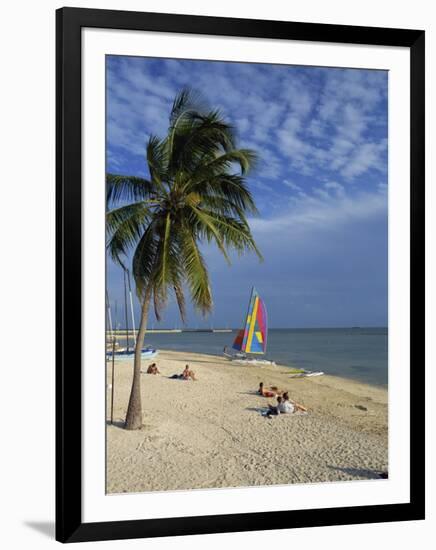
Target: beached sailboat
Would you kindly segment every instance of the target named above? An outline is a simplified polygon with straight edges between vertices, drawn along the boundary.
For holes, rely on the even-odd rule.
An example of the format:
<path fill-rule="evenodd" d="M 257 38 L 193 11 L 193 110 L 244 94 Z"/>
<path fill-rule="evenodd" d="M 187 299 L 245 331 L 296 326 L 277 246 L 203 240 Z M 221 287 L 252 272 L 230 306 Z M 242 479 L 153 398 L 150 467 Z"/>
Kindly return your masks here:
<path fill-rule="evenodd" d="M 115 360 L 121 360 L 125 359 L 134 358 L 135 353 L 134 350 L 128 350 L 123 348 L 121 349 L 116 349 L 114 354 L 115 356 Z M 158 355 L 158 350 L 151 347 L 145 347 L 147 348 L 142 348 L 141 357 L 145 359 L 152 359 Z M 107 350 L 106 353 L 108 359 L 111 359 L 113 354 L 112 350 Z"/>
<path fill-rule="evenodd" d="M 129 270 L 125 269 L 124 272 L 124 288 L 125 310 L 126 336 L 127 348 L 120 348 L 118 344 L 115 340 L 115 333 L 113 329 L 111 311 L 108 293 L 106 290 L 107 315 L 108 319 L 110 340 L 109 345 L 107 345 L 106 353 L 107 359 L 111 359 L 113 355 L 115 360 L 134 358 L 135 352 L 134 348 L 136 344 L 136 333 L 134 312 Z M 132 333 L 134 344 L 132 348 L 129 347 L 129 333 L 127 309 L 128 309 L 127 292 L 127 287 L 129 292 L 132 327 Z M 147 359 L 152 359 L 158 355 L 158 350 L 150 346 L 148 346 L 141 349 L 141 357 Z"/>
<path fill-rule="evenodd" d="M 232 361 L 240 364 L 255 365 L 275 365 L 274 361 L 263 359 L 256 357 L 250 357 L 249 354 L 256 355 L 263 355 L 266 353 L 268 328 L 267 323 L 267 312 L 265 304 L 254 287 L 253 287 L 250 298 L 249 305 L 244 328 L 239 331 L 233 343 L 231 351 L 225 346 L 223 354 Z"/>

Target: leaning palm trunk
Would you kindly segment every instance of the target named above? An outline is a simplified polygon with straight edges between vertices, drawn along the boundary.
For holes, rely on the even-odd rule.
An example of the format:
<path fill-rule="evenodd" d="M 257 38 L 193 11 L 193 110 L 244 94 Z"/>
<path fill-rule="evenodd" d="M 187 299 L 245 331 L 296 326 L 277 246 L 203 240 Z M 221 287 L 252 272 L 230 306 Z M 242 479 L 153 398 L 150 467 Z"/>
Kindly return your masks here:
<path fill-rule="evenodd" d="M 135 348 L 133 379 L 126 418 L 125 423 L 125 428 L 131 430 L 140 429 L 142 426 L 142 414 L 141 391 L 141 360 L 142 348 L 146 331 L 147 325 L 148 314 L 151 296 L 151 293 L 148 289 L 145 294 L 141 313 L 141 317 Z"/>

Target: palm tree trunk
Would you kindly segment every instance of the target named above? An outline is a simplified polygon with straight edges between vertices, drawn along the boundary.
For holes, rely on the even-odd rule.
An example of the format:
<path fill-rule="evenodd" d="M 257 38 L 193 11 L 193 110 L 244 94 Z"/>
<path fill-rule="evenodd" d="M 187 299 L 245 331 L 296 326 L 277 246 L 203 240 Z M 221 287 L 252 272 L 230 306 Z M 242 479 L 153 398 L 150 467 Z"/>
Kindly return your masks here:
<path fill-rule="evenodd" d="M 141 383 L 141 356 L 143 343 L 147 325 L 148 314 L 151 296 L 151 290 L 147 289 L 144 299 L 142 307 L 140 323 L 135 347 L 134 366 L 132 385 L 126 417 L 124 428 L 130 430 L 140 429 L 142 425 Z"/>

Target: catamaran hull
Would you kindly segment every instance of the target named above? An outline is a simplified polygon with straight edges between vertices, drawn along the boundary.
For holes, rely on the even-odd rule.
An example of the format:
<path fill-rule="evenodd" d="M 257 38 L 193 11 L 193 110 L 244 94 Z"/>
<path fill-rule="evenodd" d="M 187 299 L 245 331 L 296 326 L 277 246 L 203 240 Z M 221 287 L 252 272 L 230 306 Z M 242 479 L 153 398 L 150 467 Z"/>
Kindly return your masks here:
<path fill-rule="evenodd" d="M 250 359 L 231 359 L 232 362 L 243 365 L 265 366 L 274 366 L 277 364 L 273 361 L 264 360 Z"/>
<path fill-rule="evenodd" d="M 271 365 L 273 366 L 277 364 L 273 361 L 261 359 L 253 358 L 242 357 L 238 357 L 238 355 L 232 355 L 224 351 L 223 355 L 228 359 L 234 363 L 245 365 L 258 365 L 262 366 Z"/>
<path fill-rule="evenodd" d="M 114 356 L 115 361 L 119 360 L 123 360 L 133 358 L 135 354 L 134 350 L 129 352 L 125 351 L 115 351 L 115 358 Z M 144 348 L 141 354 L 141 358 L 147 359 L 151 359 L 157 356 L 159 352 L 158 350 L 151 348 Z M 107 355 L 108 359 L 112 359 L 112 352 L 108 352 Z"/>

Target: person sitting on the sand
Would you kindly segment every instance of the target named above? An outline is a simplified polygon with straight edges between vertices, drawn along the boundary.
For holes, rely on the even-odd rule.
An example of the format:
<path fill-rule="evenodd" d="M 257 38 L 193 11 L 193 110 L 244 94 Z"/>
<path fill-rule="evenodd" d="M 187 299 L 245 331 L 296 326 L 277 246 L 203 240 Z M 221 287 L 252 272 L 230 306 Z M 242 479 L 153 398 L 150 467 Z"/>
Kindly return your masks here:
<path fill-rule="evenodd" d="M 185 368 L 181 375 L 184 380 L 188 380 L 191 379 L 194 381 L 196 381 L 195 375 L 194 371 L 193 371 L 190 369 L 188 363 L 187 365 L 186 363 Z"/>
<path fill-rule="evenodd" d="M 289 397 L 288 392 L 283 393 L 283 399 L 282 401 L 278 406 L 279 411 L 281 414 L 292 413 L 299 411 L 303 412 L 307 412 L 307 408 L 306 408 L 300 404 L 290 400 Z"/>
<path fill-rule="evenodd" d="M 281 391 L 276 387 L 271 387 L 271 390 L 266 390 L 262 381 L 259 385 L 258 393 L 262 396 L 267 397 L 274 397 L 281 394 Z"/>
<path fill-rule="evenodd" d="M 159 371 L 157 366 L 156 363 L 152 363 L 148 368 L 146 372 L 148 373 L 146 374 L 152 374 L 157 375 L 155 374 L 160 374 L 160 371 Z"/>
<path fill-rule="evenodd" d="M 287 399 L 283 398 L 281 402 L 278 404 L 277 408 L 280 414 L 290 414 L 294 412 L 295 410 L 293 403 L 292 403 Z"/>
<path fill-rule="evenodd" d="M 194 381 L 197 381 L 194 371 L 193 372 L 190 368 L 189 370 L 189 365 L 185 365 L 185 368 L 182 374 L 175 374 L 170 377 L 173 379 L 177 379 L 188 380 L 190 379 Z"/>

